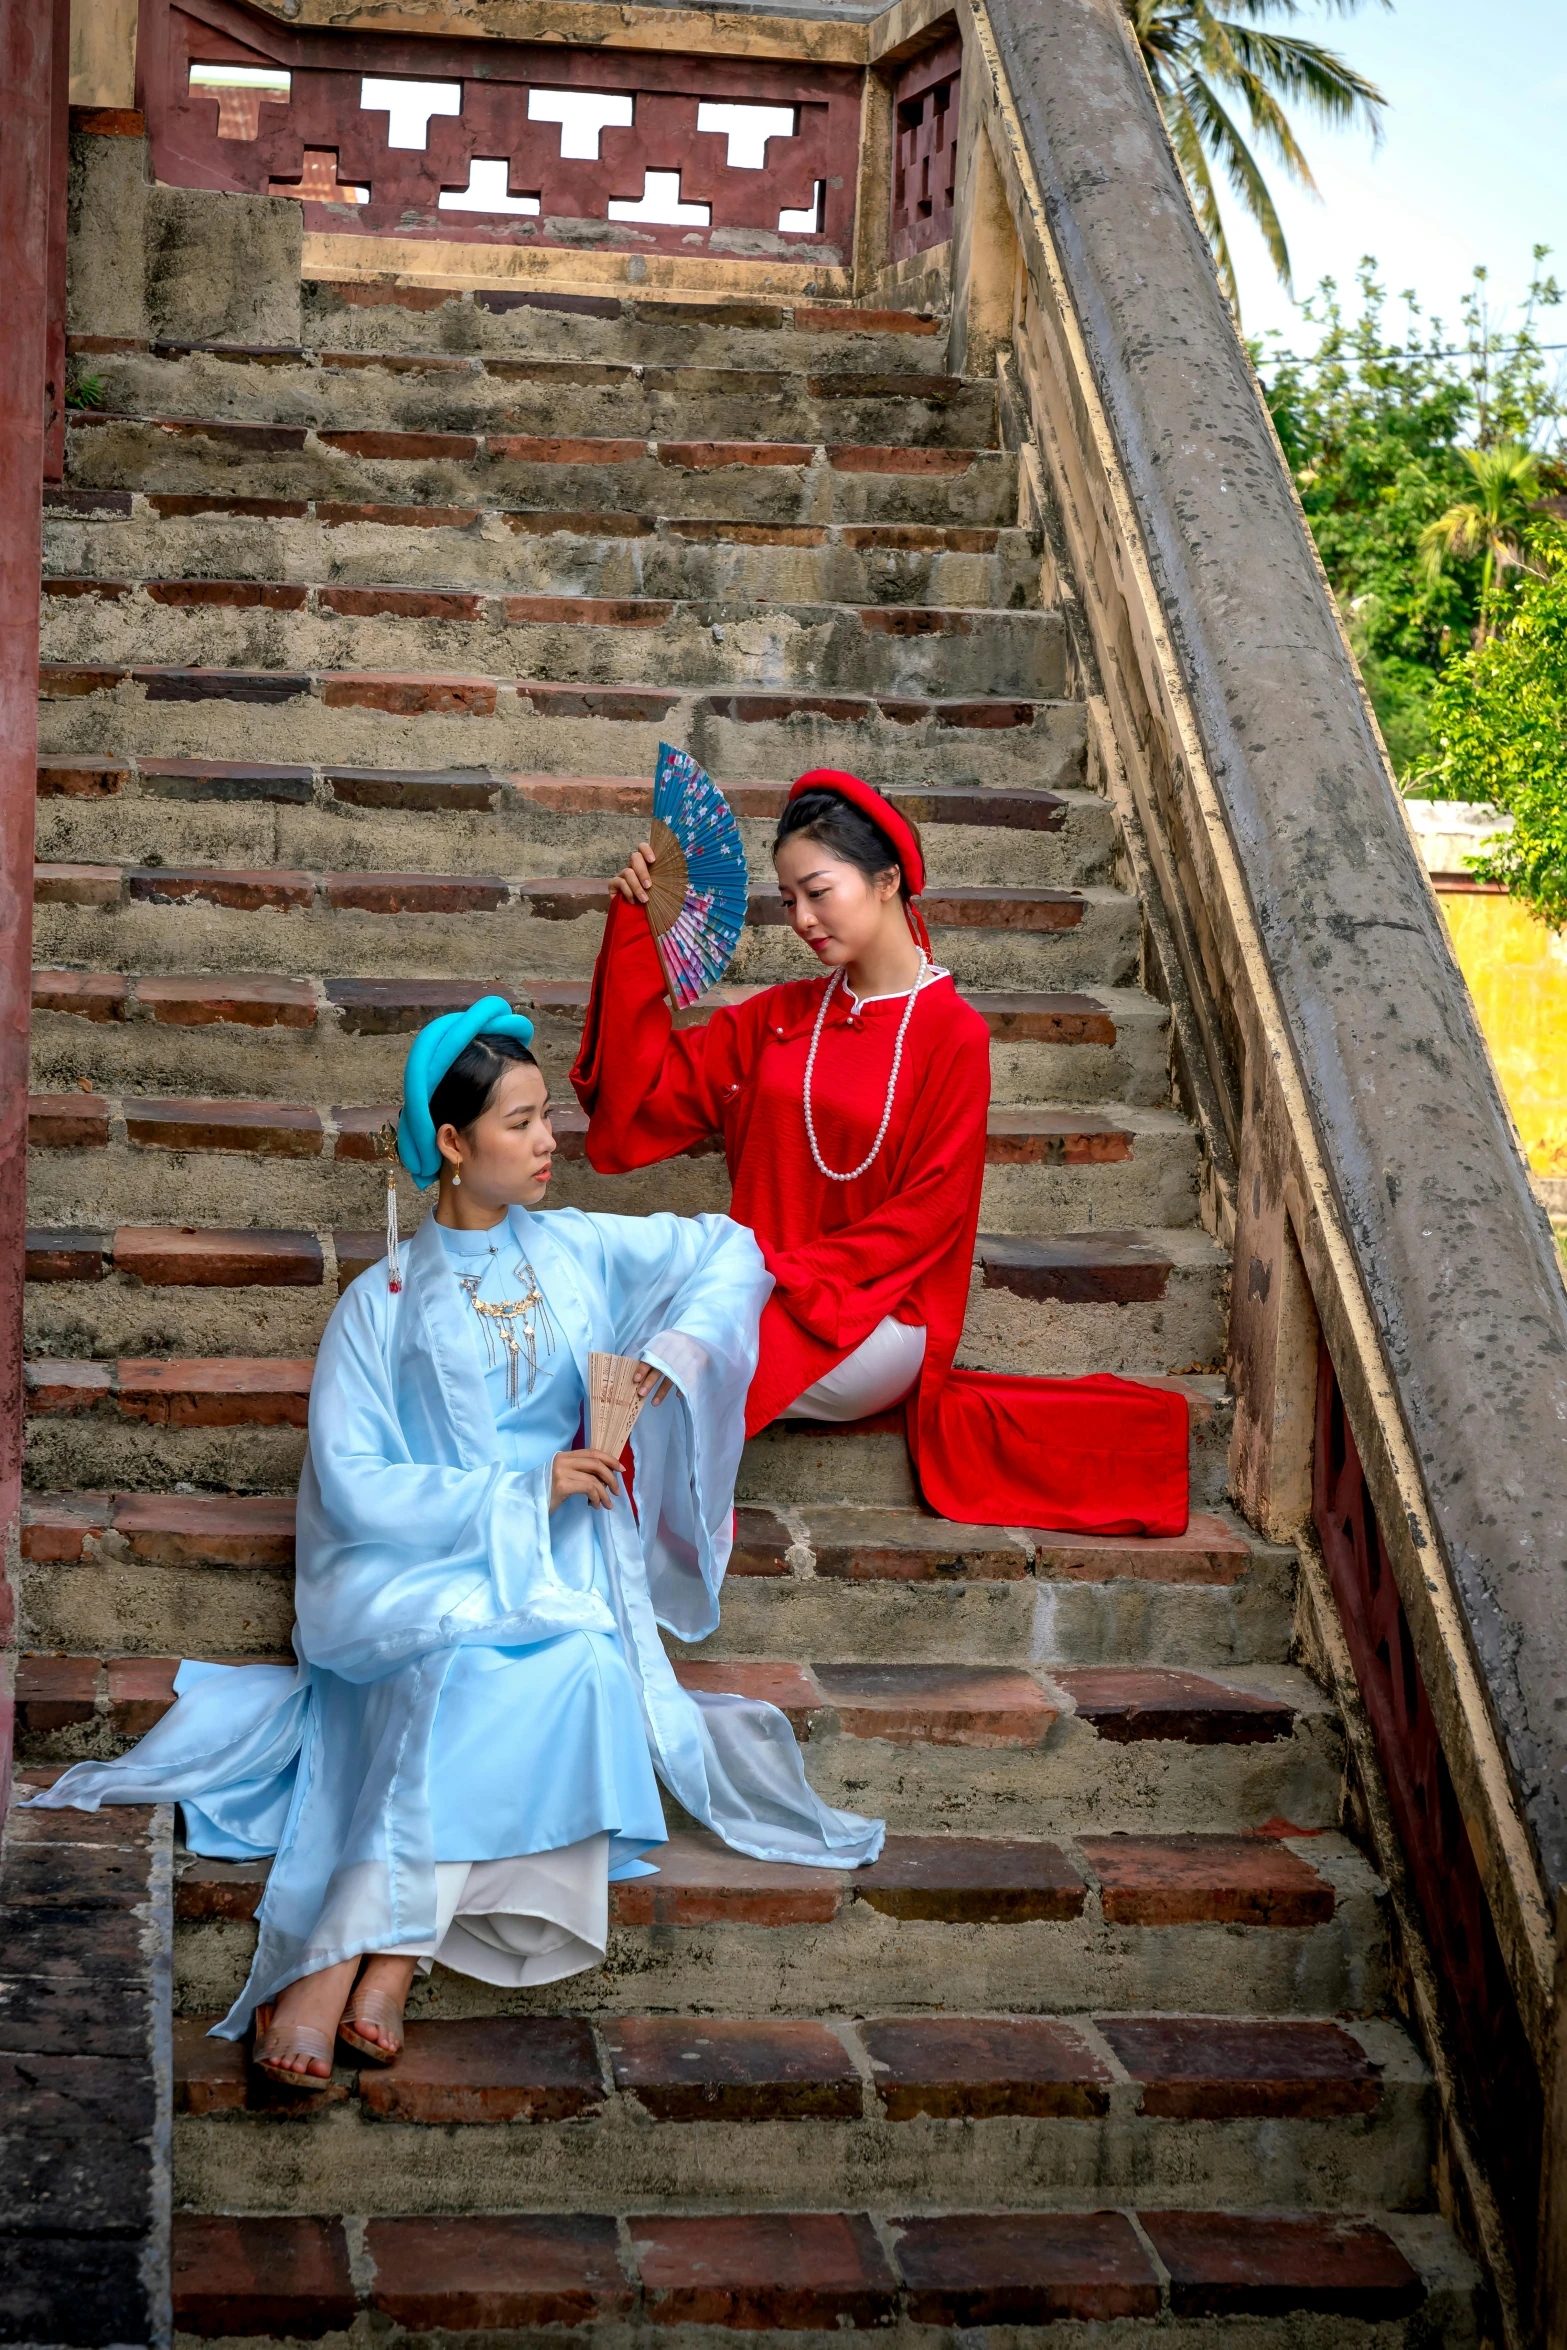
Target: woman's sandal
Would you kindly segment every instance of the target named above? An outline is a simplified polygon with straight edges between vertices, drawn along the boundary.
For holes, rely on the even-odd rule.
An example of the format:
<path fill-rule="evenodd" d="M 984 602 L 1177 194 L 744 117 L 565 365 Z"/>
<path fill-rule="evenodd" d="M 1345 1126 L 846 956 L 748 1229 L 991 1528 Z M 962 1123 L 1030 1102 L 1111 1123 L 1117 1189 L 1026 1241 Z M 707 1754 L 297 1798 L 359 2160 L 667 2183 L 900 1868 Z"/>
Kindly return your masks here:
<path fill-rule="evenodd" d="M 393 2063 L 402 2051 L 405 2002 L 375 1988 L 360 1984 L 352 1993 L 338 2028 L 339 2037 L 361 2057 L 373 2063 L 385 2065 Z M 360 2023 L 370 2023 L 386 2031 L 396 2044 L 390 2049 L 361 2035 L 355 2028 Z"/>
<path fill-rule="evenodd" d="M 324 2091 L 330 2084 L 335 2048 L 334 2035 L 304 2024 L 274 2023 L 274 2007 L 265 2004 L 256 2010 L 252 2063 L 270 2079 L 290 2088 L 314 2092 Z M 278 2060 L 287 2055 L 323 2060 L 328 2069 L 324 2075 L 288 2068 Z M 267 2049 L 266 2041 L 276 2041 L 276 2045 Z"/>

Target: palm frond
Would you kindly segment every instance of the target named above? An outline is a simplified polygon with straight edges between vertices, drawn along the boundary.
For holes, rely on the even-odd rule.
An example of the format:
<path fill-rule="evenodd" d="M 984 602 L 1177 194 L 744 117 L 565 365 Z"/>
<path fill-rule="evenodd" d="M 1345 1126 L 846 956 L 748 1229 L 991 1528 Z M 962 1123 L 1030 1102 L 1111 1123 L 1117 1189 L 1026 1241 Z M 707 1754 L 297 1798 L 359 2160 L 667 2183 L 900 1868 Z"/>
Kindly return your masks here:
<path fill-rule="evenodd" d="M 1201 227 L 1210 246 L 1222 291 L 1238 316 L 1238 294 L 1232 260 L 1215 189 L 1199 128 L 1184 94 L 1177 90 L 1166 93 L 1162 105 L 1164 120 Z"/>
<path fill-rule="evenodd" d="M 1323 121 L 1336 127 L 1359 122 L 1380 138 L 1380 109 L 1387 104 L 1384 92 L 1337 53 L 1311 41 L 1259 30 L 1231 20 L 1221 20 L 1228 44 L 1241 70 L 1270 85 L 1286 100 L 1307 105 Z"/>
<path fill-rule="evenodd" d="M 1285 235 L 1263 173 L 1242 136 L 1209 83 L 1200 74 L 1188 74 L 1181 90 L 1202 144 L 1220 164 L 1238 200 L 1258 228 L 1285 290 L 1292 290 L 1292 272 Z"/>

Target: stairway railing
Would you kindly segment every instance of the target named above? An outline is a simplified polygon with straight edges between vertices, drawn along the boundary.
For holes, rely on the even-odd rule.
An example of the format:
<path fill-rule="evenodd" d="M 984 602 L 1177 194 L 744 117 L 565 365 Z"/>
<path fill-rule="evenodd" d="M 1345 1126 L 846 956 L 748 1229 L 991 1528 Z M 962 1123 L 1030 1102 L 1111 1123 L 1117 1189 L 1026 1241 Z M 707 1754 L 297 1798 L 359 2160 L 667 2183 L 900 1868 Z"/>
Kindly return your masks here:
<path fill-rule="evenodd" d="M 1174 1001 L 1182 1077 L 1210 1142 L 1209 1218 L 1236 1251 L 1229 1365 L 1237 1402 L 1231 1488 L 1260 1527 L 1302 1541 L 1316 1598 L 1334 1611 L 1385 1782 L 1410 1916 L 1434 1964 L 1439 2070 L 1476 2230 L 1517 2341 L 1563 2319 L 1532 2302 L 1541 2174 L 1539 2130 L 1550 2063 L 1555 1894 L 1567 1873 L 1567 1446 L 1567 1288 L 1285 467 L 1119 9 L 1107 0 L 960 0 L 965 58 L 953 253 L 954 365 L 1011 342 L 1012 428 L 1073 575 L 1093 738 L 1107 787 L 1124 805 L 1161 902 L 1149 953 Z"/>

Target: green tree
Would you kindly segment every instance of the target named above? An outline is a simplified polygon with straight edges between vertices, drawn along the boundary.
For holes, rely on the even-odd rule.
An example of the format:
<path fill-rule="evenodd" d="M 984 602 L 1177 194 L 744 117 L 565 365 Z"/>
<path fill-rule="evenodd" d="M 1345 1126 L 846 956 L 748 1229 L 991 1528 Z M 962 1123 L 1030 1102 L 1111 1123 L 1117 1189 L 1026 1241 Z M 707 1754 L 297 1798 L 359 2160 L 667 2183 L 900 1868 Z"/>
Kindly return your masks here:
<path fill-rule="evenodd" d="M 1491 447 L 1463 448 L 1457 453 L 1473 475 L 1472 494 L 1449 507 L 1420 533 L 1419 550 L 1428 579 L 1438 578 L 1450 560 L 1483 557 L 1477 637 L 1481 642 L 1494 633 L 1503 593 L 1503 574 L 1507 568 L 1525 568 L 1524 538 L 1541 495 L 1540 460 L 1520 442 L 1504 438 Z"/>
<path fill-rule="evenodd" d="M 1239 315 L 1236 282 L 1209 157 L 1218 165 L 1240 205 L 1258 226 L 1282 283 L 1292 286 L 1288 248 L 1256 149 L 1274 159 L 1297 184 L 1315 193 L 1316 185 L 1286 109 L 1303 107 L 1336 128 L 1362 121 L 1378 137 L 1383 94 L 1333 49 L 1273 28 L 1269 21 L 1298 15 L 1298 0 L 1232 0 L 1231 12 L 1221 14 L 1205 0 L 1122 0 L 1202 227 L 1211 245 L 1224 293 Z M 1335 13 L 1351 14 L 1363 0 L 1326 0 Z M 1248 129 L 1244 134 L 1235 117 L 1244 110 Z"/>
<path fill-rule="evenodd" d="M 1298 350 L 1282 351 L 1276 336 L 1252 344 L 1270 410 L 1321 557 L 1340 604 L 1398 774 L 1405 775 L 1430 757 L 1429 707 L 1437 679 L 1453 651 L 1468 644 L 1477 628 L 1484 585 L 1483 555 L 1449 557 L 1434 574 L 1420 551 L 1423 535 L 1448 511 L 1475 497 L 1476 478 L 1466 452 L 1513 441 L 1537 452 L 1542 489 L 1558 486 L 1556 448 L 1563 412 L 1539 317 L 1562 299 L 1539 245 L 1528 299 L 1514 319 L 1491 309 L 1485 271 L 1474 271 L 1456 332 L 1427 317 L 1407 293 L 1396 325 L 1371 258 L 1361 262 L 1353 314 L 1330 279 L 1302 307 Z"/>
<path fill-rule="evenodd" d="M 1556 930 L 1567 926 L 1567 535 L 1552 525 L 1535 524 L 1527 541 L 1540 573 L 1523 579 L 1502 632 L 1452 660 L 1437 686 L 1430 706 L 1435 749 L 1408 787 L 1423 796 L 1494 804 L 1514 819 L 1511 833 L 1497 836 L 1472 864 L 1479 878 L 1500 882 Z"/>

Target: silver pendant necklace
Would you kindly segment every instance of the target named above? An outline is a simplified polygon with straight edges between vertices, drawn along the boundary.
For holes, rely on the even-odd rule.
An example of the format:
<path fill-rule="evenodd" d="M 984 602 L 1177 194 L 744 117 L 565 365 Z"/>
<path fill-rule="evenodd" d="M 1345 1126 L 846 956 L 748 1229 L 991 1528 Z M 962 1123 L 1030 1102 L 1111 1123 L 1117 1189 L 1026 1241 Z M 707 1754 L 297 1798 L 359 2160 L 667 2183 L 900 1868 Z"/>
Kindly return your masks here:
<path fill-rule="evenodd" d="M 808 1144 L 817 1170 L 828 1180 L 843 1183 L 854 1181 L 865 1174 L 876 1160 L 889 1127 L 905 1040 L 917 998 L 932 965 L 920 949 L 920 968 L 914 987 L 910 990 L 899 1026 L 883 1113 L 870 1152 L 858 1167 L 844 1174 L 825 1165 L 814 1128 L 811 1100 L 812 1075 L 828 1006 L 843 974 L 837 969 L 823 994 L 813 1032 L 803 1080 L 802 1103 Z"/>
<path fill-rule="evenodd" d="M 532 1263 L 522 1255 L 514 1267 L 514 1275 L 527 1281 L 524 1295 L 490 1302 L 478 1294 L 499 1252 L 492 1243 L 486 1263 L 478 1274 L 457 1273 L 456 1277 L 480 1323 L 485 1342 L 487 1368 L 496 1368 L 505 1359 L 507 1402 L 516 1406 L 521 1394 L 520 1362 L 525 1359 L 527 1366 L 526 1392 L 531 1395 L 536 1384 L 540 1346 L 547 1357 L 553 1354 L 556 1340 L 555 1327 Z"/>

